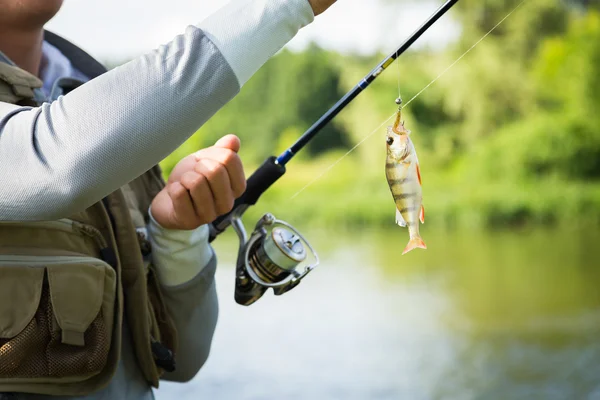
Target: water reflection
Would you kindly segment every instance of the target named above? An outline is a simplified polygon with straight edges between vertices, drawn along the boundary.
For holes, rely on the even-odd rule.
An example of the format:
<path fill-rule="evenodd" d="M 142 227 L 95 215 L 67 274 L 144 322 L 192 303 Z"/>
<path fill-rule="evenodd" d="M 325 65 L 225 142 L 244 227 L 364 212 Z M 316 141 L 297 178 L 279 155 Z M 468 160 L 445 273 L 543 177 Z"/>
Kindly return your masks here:
<path fill-rule="evenodd" d="M 478 232 L 423 233 L 429 249 L 400 256 L 407 238 L 403 230 L 349 234 L 334 232 L 308 232 L 324 263 L 295 290 L 279 298 L 268 292 L 260 302 L 246 309 L 233 302 L 233 267 L 235 246 L 233 234 L 216 244 L 221 262 L 217 277 L 221 303 L 221 314 L 212 353 L 206 366 L 190 385 L 165 384 L 157 394 L 157 399 L 281 399 L 600 399 L 600 295 L 597 288 L 600 276 L 598 261 L 600 232 L 536 231 L 482 233 Z"/>

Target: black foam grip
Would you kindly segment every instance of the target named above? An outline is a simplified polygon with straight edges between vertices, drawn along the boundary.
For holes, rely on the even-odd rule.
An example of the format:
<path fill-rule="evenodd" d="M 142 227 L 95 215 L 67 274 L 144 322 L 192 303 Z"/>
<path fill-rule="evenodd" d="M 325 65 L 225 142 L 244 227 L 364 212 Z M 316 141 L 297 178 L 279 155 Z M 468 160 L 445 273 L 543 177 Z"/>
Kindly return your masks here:
<path fill-rule="evenodd" d="M 282 176 L 285 174 L 286 170 L 285 166 L 276 163 L 276 157 L 269 157 L 247 180 L 246 190 L 243 195 L 236 200 L 232 212 L 241 205 L 254 205 L 265 191 Z M 212 224 L 216 233 L 220 233 L 226 228 L 222 224 L 229 216 L 231 212 L 216 219 Z M 211 237 L 211 241 L 215 238 Z"/>

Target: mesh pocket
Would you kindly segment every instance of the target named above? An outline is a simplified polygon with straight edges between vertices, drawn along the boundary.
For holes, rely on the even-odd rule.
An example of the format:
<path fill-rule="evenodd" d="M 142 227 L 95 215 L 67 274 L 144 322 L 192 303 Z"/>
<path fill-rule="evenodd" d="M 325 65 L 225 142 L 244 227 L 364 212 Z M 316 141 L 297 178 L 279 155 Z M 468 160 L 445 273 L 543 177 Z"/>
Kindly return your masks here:
<path fill-rule="evenodd" d="M 85 346 L 75 346 L 61 343 L 61 331 L 57 324 L 51 303 L 48 284 L 44 282 L 39 306 L 33 318 L 25 328 L 15 337 L 8 339 L 0 339 L 0 378 L 55 378 L 84 376 L 100 372 L 106 363 L 110 345 L 110 336 L 101 312 L 93 321 L 84 335 Z"/>
<path fill-rule="evenodd" d="M 101 373 L 108 367 L 109 357 L 114 354 L 112 342 L 114 329 L 116 286 L 116 273 L 111 266 L 98 259 L 82 256 L 46 256 L 0 255 L 0 393 L 4 384 L 42 384 L 83 382 Z"/>

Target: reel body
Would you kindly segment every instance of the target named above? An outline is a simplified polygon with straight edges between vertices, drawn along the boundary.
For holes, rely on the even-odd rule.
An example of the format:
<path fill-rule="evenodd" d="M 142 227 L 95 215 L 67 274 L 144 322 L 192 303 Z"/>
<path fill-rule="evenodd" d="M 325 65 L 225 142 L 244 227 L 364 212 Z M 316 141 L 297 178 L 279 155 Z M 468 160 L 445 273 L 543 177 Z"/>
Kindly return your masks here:
<path fill-rule="evenodd" d="M 296 287 L 306 275 L 319 265 L 319 257 L 306 239 L 293 227 L 284 221 L 278 220 L 271 214 L 266 213 L 258 222 L 249 238 L 239 215 L 233 215 L 231 223 L 239 238 L 240 242 L 236 267 L 235 299 L 238 304 L 249 306 L 258 300 L 271 287 L 275 295 L 281 295 Z M 309 254 L 312 259 L 312 263 L 308 263 Z M 307 265 L 301 270 L 303 263 Z"/>

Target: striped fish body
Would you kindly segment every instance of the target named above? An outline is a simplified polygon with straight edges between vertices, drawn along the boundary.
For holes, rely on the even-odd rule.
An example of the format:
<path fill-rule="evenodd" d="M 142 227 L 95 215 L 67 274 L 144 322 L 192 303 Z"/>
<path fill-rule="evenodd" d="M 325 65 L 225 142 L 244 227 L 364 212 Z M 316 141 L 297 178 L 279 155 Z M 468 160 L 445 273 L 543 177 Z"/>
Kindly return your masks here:
<path fill-rule="evenodd" d="M 414 146 L 409 136 L 410 132 L 399 122 L 399 117 L 394 127 L 389 127 L 386 139 L 387 150 L 386 165 L 385 171 L 388 184 L 396 206 L 396 223 L 402 227 L 408 227 L 410 239 L 408 244 L 403 253 L 403 255 L 416 248 L 427 248 L 420 235 L 419 228 L 419 222 L 424 223 L 424 210 L 422 202 L 422 187 L 419 163 Z"/>

